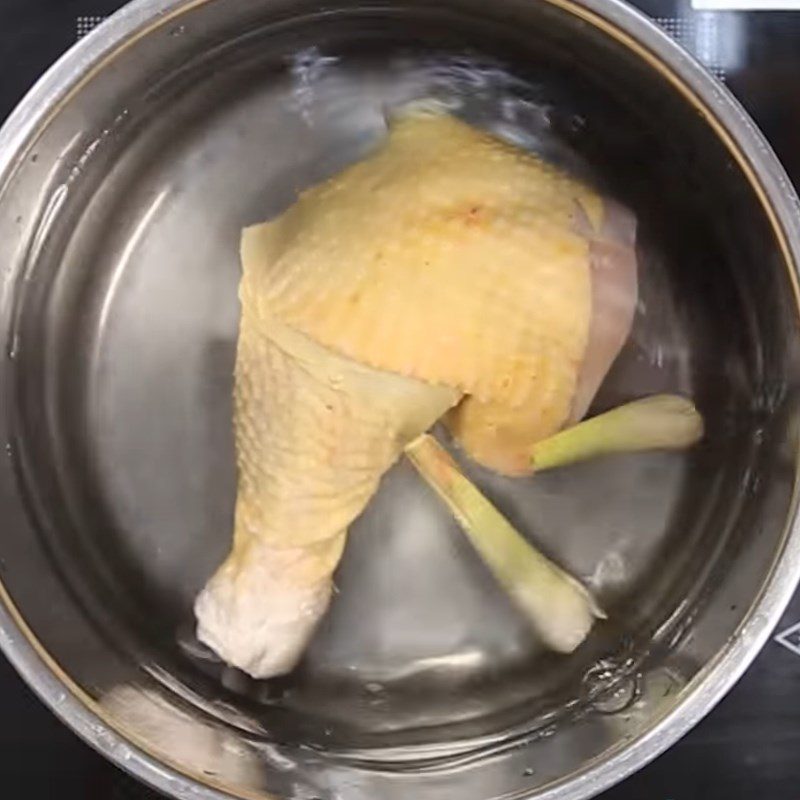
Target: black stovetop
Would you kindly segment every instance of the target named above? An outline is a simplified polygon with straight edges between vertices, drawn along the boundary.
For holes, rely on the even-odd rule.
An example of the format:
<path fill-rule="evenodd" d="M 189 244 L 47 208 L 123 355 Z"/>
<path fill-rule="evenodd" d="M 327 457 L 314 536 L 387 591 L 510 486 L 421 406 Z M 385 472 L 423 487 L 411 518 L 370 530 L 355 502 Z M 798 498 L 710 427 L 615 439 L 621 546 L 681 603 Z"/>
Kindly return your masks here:
<path fill-rule="evenodd" d="M 608 800 L 800 800 L 800 591 L 762 653 L 742 680 L 709 717 L 653 764 L 602 796 Z M 737 95 L 764 131 L 795 182 L 800 187 L 800 0 L 797 11 L 692 11 L 690 0 L 636 0 L 636 4 L 693 52 Z M 0 797 L 30 800 L 152 800 L 156 797 L 83 744 L 39 703 L 6 662 L 0 657 Z M 122 4 L 119 0 L 0 0 L 0 117 L 1 121 L 45 68 L 77 38 Z M 749 0 L 751 6 L 768 5 L 776 0 Z"/>

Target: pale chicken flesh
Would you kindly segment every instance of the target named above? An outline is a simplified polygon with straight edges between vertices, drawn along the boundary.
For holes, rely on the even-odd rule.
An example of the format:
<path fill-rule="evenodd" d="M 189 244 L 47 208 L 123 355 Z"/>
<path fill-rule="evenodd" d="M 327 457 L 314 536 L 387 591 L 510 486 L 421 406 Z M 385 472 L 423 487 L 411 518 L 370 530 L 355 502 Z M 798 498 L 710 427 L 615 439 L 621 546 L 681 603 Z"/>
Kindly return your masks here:
<path fill-rule="evenodd" d="M 531 471 L 531 445 L 581 416 L 629 333 L 636 297 L 633 217 L 542 161 L 446 114 L 415 114 L 396 121 L 378 152 L 305 193 L 276 220 L 245 230 L 242 243 L 241 321 L 236 365 L 235 412 L 238 483 L 233 550 L 197 600 L 198 635 L 225 660 L 256 677 L 270 677 L 293 669 L 330 601 L 333 573 L 344 547 L 347 528 L 376 492 L 380 479 L 410 443 L 442 416 L 469 456 L 507 475 Z"/>

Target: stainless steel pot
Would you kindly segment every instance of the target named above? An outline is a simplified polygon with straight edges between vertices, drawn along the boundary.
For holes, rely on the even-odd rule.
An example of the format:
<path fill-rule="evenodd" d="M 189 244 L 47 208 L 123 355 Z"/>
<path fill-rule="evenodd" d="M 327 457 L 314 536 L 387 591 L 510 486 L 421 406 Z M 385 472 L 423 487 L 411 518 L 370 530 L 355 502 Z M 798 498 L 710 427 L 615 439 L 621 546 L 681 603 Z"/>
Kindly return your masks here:
<path fill-rule="evenodd" d="M 145 781 L 176 796 L 362 799 L 587 798 L 646 763 L 696 723 L 739 677 L 767 637 L 800 577 L 800 533 L 796 525 L 799 215 L 787 178 L 758 132 L 730 95 L 652 24 L 617 0 L 352 0 L 136 0 L 75 47 L 34 88 L 0 132 L 0 333 L 5 345 L 0 370 L 0 521 L 0 645 L 24 677 L 61 718 L 98 750 Z M 299 672 L 280 682 L 256 683 L 214 661 L 192 637 L 191 600 L 228 546 L 234 486 L 230 420 L 231 368 L 236 340 L 237 231 L 285 206 L 297 190 L 353 159 L 382 131 L 385 106 L 432 92 L 481 123 L 565 163 L 638 211 L 643 295 L 633 338 L 597 401 L 600 406 L 659 389 L 692 391 L 709 422 L 706 443 L 688 455 L 631 456 L 513 483 L 472 471 L 502 507 L 547 550 L 594 586 L 611 618 L 570 658 L 543 654 L 463 545 L 452 523 L 400 464 L 357 525 L 340 574 L 341 593 Z"/>

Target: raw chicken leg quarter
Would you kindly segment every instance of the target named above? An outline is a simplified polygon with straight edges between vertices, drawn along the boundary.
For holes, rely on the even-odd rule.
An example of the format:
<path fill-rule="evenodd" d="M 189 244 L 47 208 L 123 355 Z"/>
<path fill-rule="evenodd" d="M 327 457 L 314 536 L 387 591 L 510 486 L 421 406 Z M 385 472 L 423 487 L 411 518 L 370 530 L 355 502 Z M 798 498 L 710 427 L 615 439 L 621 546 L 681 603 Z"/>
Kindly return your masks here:
<path fill-rule="evenodd" d="M 409 444 L 442 416 L 469 456 L 506 475 L 530 472 L 532 445 L 581 417 L 629 333 L 637 293 L 633 217 L 542 161 L 446 114 L 416 114 L 395 121 L 385 142 L 374 154 L 306 192 L 278 219 L 245 230 L 242 242 L 241 322 L 236 365 L 235 428 L 239 479 L 233 550 L 197 600 L 198 635 L 227 661 L 259 678 L 288 672 L 296 664 L 331 598 L 331 577 L 344 547 L 347 527 L 364 509 L 384 474 Z"/>

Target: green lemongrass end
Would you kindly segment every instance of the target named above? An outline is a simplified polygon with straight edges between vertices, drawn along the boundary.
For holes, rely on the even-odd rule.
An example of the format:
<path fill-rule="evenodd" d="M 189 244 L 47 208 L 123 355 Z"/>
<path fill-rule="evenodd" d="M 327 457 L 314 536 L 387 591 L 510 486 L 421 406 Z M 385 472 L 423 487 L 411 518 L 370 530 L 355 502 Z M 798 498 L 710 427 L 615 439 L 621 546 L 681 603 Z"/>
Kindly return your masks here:
<path fill-rule="evenodd" d="M 532 464 L 536 470 L 548 469 L 604 455 L 652 450 L 681 450 L 690 447 L 702 438 L 704 430 L 703 418 L 689 399 L 675 395 L 656 395 L 629 403 L 580 423 L 536 444 L 533 449 Z"/>
<path fill-rule="evenodd" d="M 520 534 L 461 471 L 449 455 L 432 436 L 424 434 L 406 447 L 406 454 L 426 481 L 449 508 L 486 565 L 514 602 L 525 614 L 545 644 L 552 649 L 564 653 L 572 652 L 587 636 L 596 618 L 605 616 L 584 586 L 538 551 Z"/>

